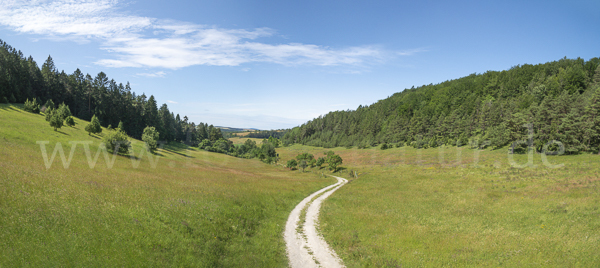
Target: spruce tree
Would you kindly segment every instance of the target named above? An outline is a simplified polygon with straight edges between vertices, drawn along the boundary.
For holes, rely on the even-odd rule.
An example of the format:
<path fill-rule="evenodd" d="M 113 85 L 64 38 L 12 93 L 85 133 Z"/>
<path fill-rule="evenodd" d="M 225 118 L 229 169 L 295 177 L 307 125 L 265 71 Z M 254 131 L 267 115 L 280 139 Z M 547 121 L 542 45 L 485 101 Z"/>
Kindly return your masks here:
<path fill-rule="evenodd" d="M 54 128 L 54 131 L 57 131 L 57 129 L 62 127 L 63 125 L 63 121 L 61 117 L 58 113 L 54 113 L 51 117 L 50 122 L 50 126 Z"/>
<path fill-rule="evenodd" d="M 600 153 L 600 87 L 594 90 L 592 98 L 589 104 L 585 109 L 583 118 L 584 124 L 583 130 L 587 139 L 587 143 L 586 145 L 587 149 L 591 151 Z"/>
<path fill-rule="evenodd" d="M 103 132 L 99 121 L 97 117 L 94 115 L 91 120 L 89 124 L 85 127 L 85 130 L 90 136 L 92 133 L 95 134 Z"/>
<path fill-rule="evenodd" d="M 48 99 L 45 104 L 44 106 L 45 106 L 47 110 L 49 108 L 54 109 L 55 107 L 55 105 L 53 101 L 51 100 L 53 99 Z"/>
<path fill-rule="evenodd" d="M 119 121 L 118 128 L 119 129 L 123 130 L 124 131 L 125 131 L 124 126 L 122 121 Z"/>
<path fill-rule="evenodd" d="M 45 111 L 45 120 L 49 122 L 50 122 L 51 119 L 54 112 L 55 111 L 51 108 L 47 108 Z"/>

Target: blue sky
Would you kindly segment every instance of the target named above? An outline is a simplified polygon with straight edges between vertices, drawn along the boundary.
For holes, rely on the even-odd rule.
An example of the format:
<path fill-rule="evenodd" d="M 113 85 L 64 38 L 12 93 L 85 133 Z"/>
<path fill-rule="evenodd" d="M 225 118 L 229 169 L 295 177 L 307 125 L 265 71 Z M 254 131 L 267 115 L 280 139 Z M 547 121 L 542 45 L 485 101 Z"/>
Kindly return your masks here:
<path fill-rule="evenodd" d="M 71 73 L 77 68 L 94 76 L 102 70 L 118 82 L 130 82 L 134 91 L 139 94 L 154 95 L 159 103 L 167 103 L 171 111 L 188 116 L 192 121 L 224 126 L 272 129 L 292 127 L 333 110 L 355 109 L 360 105 L 367 105 L 410 87 L 439 82 L 489 70 L 503 70 L 518 64 L 534 64 L 557 60 L 563 57 L 588 59 L 599 56 L 600 1 L 296 1 L 67 1 L 40 1 L 0 0 L 0 38 L 35 59 L 41 65 L 50 54 L 59 69 Z"/>

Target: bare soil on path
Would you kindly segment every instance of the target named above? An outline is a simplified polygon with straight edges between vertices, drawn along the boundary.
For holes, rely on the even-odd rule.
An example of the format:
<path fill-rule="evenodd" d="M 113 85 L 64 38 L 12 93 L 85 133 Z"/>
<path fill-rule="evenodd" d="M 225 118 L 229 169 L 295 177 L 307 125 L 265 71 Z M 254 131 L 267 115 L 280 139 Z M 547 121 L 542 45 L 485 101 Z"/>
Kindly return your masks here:
<path fill-rule="evenodd" d="M 293 209 L 288 218 L 284 232 L 284 237 L 286 244 L 290 267 L 294 268 L 307 267 L 345 267 L 340 259 L 317 231 L 319 211 L 322 202 L 334 192 L 348 182 L 345 178 L 333 176 L 339 181 L 335 184 L 328 186 L 312 194 L 304 199 Z M 303 212 L 305 212 L 305 221 L 301 221 Z"/>

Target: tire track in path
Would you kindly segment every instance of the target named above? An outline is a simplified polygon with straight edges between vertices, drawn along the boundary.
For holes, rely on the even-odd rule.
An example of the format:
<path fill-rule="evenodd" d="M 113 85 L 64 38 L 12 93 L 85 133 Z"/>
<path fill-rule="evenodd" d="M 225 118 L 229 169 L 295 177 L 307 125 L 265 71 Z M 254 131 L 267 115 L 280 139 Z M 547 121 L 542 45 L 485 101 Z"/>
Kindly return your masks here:
<path fill-rule="evenodd" d="M 285 226 L 284 235 L 290 267 L 294 268 L 315 267 L 324 267 L 328 268 L 345 267 L 341 260 L 325 241 L 317 232 L 318 219 L 321 203 L 334 192 L 342 186 L 347 183 L 346 179 L 334 176 L 339 182 L 323 188 L 307 197 L 298 204 L 292 211 L 289 216 Z M 304 222 L 300 221 L 305 218 Z"/>

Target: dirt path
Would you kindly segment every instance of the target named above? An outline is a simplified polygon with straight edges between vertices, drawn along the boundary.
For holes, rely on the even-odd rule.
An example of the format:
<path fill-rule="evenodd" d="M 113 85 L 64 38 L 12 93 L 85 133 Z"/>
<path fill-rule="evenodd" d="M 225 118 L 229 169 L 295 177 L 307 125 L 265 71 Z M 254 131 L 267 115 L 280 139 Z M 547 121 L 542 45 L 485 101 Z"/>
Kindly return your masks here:
<path fill-rule="evenodd" d="M 284 234 L 290 266 L 293 268 L 308 267 L 345 267 L 340 259 L 317 232 L 316 227 L 318 224 L 318 216 L 322 201 L 346 183 L 346 179 L 334 176 L 338 181 L 337 183 L 326 187 L 314 193 L 307 197 L 298 204 L 290 214 L 287 221 Z M 301 221 L 303 218 L 303 212 L 305 212 L 305 221 Z"/>

